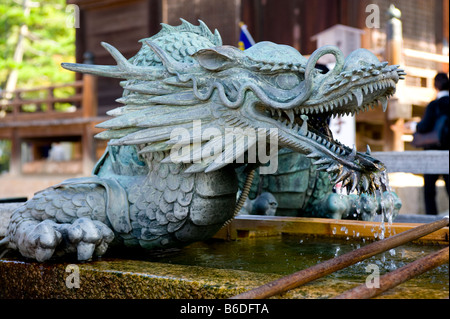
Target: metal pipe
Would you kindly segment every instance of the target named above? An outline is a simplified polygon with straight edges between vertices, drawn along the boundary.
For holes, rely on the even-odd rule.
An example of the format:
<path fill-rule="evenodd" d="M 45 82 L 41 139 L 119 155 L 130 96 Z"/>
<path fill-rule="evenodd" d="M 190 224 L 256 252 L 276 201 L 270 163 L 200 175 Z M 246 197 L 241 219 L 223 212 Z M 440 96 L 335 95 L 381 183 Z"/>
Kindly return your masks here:
<path fill-rule="evenodd" d="M 374 287 L 370 288 L 365 284 L 358 286 L 343 293 L 333 298 L 334 299 L 366 299 L 375 297 L 392 288 L 412 278 L 437 267 L 449 261 L 449 246 L 439 251 L 417 260 L 405 266 L 388 273 L 379 278 L 379 288 Z"/>
<path fill-rule="evenodd" d="M 300 286 L 304 284 L 342 269 L 380 253 L 386 251 L 424 236 L 448 225 L 449 221 L 448 215 L 440 220 L 413 228 L 380 241 L 375 242 L 358 249 L 303 270 L 297 272 L 238 295 L 230 299 L 259 299 L 266 298 L 277 295 Z"/>

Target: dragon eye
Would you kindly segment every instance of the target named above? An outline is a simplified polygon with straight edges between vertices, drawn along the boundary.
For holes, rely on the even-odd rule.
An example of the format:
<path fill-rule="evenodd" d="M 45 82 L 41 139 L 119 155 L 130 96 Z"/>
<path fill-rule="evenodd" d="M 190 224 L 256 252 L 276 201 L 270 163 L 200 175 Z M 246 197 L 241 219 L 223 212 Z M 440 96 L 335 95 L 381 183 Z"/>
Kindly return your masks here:
<path fill-rule="evenodd" d="M 292 89 L 298 85 L 299 83 L 299 78 L 294 74 L 281 74 L 276 77 L 275 82 L 279 88 L 286 90 L 288 90 Z"/>

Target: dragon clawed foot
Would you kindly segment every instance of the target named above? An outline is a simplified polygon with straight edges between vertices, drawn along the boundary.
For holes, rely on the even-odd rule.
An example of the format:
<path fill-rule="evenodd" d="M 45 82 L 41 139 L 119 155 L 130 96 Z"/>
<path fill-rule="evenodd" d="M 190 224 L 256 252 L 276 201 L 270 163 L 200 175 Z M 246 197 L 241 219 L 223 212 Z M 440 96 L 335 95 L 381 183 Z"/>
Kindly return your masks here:
<path fill-rule="evenodd" d="M 24 232 L 22 237 L 17 244 L 20 252 L 25 256 L 35 259 L 40 262 L 46 261 L 52 257 L 54 253 L 58 254 L 63 253 L 71 253 L 76 252 L 78 261 L 89 260 L 94 254 L 98 256 L 103 255 L 114 238 L 114 233 L 110 228 L 101 222 L 87 218 L 80 218 L 75 220 L 72 224 L 59 224 L 49 220 L 45 220 L 39 223 L 33 225 L 29 225 L 27 231 Z"/>

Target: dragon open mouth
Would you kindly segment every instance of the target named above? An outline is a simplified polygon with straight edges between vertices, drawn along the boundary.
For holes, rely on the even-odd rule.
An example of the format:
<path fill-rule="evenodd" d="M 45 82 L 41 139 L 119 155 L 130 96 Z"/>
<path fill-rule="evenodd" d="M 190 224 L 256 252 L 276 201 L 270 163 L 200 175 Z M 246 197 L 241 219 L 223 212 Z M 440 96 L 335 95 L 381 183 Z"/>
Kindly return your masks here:
<path fill-rule="evenodd" d="M 384 112 L 386 111 L 388 98 L 395 93 L 396 83 L 405 73 L 396 66 L 388 66 L 386 62 L 376 63 L 339 74 L 338 81 L 330 85 L 324 85 L 329 90 L 318 99 L 311 99 L 302 105 L 289 109 L 278 109 L 265 104 L 256 103 L 254 107 L 260 118 L 279 129 L 279 141 L 284 146 L 306 154 L 320 170 L 325 170 L 330 174 L 333 184 L 341 182 L 348 192 L 358 191 L 372 193 L 379 189 L 384 191 L 386 187 L 386 174 L 384 166 L 381 162 L 370 156 L 370 148 L 364 153 L 357 152 L 356 147 L 351 148 L 334 139 L 328 125 L 330 117 L 346 115 L 355 115 L 362 111 L 366 111 L 381 104 Z M 338 88 L 337 94 L 332 91 Z"/>

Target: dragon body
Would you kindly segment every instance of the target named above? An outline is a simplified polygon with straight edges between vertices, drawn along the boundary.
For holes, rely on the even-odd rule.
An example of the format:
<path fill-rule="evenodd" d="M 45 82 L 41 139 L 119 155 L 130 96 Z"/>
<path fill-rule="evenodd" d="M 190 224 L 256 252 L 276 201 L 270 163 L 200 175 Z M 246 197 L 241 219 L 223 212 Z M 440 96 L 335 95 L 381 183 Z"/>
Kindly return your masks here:
<path fill-rule="evenodd" d="M 124 105 L 107 113 L 113 117 L 97 126 L 106 129 L 96 137 L 109 140 L 107 151 L 95 168 L 93 176 L 68 180 L 40 192 L 13 213 L 6 236 L 0 244 L 19 251 L 23 256 L 45 261 L 55 255 L 76 252 L 79 260 L 85 260 L 104 253 L 109 245 L 115 243 L 152 249 L 178 247 L 210 237 L 234 216 L 238 183 L 235 168 L 247 164 L 249 169 L 267 161 L 262 159 L 269 149 L 286 148 L 306 156 L 318 171 L 325 171 L 331 184 L 341 183 L 350 191 L 372 194 L 386 189 L 386 173 L 383 164 L 366 153 L 361 153 L 334 140 L 325 121 L 331 116 L 360 112 L 381 103 L 385 109 L 388 97 L 394 94 L 396 84 L 404 73 L 397 67 L 382 63 L 368 50 L 357 50 L 345 58 L 337 48 L 329 46 L 317 49 L 308 60 L 292 47 L 263 41 L 244 51 L 223 44 L 218 32 L 212 33 L 203 22 L 195 26 L 183 20 L 180 26 L 164 25 L 159 33 L 143 41 L 142 49 L 128 60 L 109 44 L 101 43 L 118 63 L 108 66 L 63 63 L 63 67 L 74 71 L 124 79 L 121 84 L 125 90 L 118 102 Z M 315 67 L 318 59 L 327 53 L 336 57 L 336 67 L 326 74 L 321 74 Z M 255 159 L 254 153 L 262 155 Z"/>
<path fill-rule="evenodd" d="M 332 183 L 328 172 L 320 170 L 306 155 L 294 152 L 288 149 L 282 149 L 278 154 L 278 169 L 274 174 L 261 175 L 256 172 L 246 203 L 242 209 L 241 214 L 286 216 L 301 217 L 314 217 L 373 221 L 378 218 L 384 218 L 386 222 L 392 221 L 397 216 L 402 205 L 401 201 L 395 192 L 388 190 L 382 193 L 370 194 L 366 193 L 356 194 L 347 194 Z M 241 167 L 238 171 L 239 187 L 242 190 L 246 179 Z"/>

